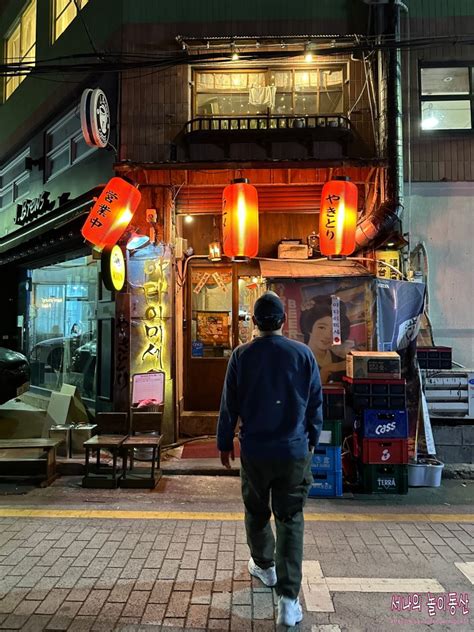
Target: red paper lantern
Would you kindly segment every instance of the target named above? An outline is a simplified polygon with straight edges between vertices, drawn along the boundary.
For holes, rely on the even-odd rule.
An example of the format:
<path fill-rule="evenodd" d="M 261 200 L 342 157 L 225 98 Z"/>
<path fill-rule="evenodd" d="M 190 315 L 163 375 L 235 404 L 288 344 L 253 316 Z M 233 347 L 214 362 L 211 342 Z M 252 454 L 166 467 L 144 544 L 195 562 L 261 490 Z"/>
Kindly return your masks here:
<path fill-rule="evenodd" d="M 338 176 L 324 185 L 322 190 L 319 227 L 320 247 L 321 254 L 328 256 L 346 256 L 353 253 L 356 247 L 355 238 L 357 221 L 358 197 L 357 186 L 344 176 Z"/>
<path fill-rule="evenodd" d="M 115 177 L 110 180 L 93 206 L 81 231 L 84 238 L 101 251 L 104 247 L 115 245 L 129 224 L 140 202 L 141 194 L 137 188 L 122 178 Z"/>
<path fill-rule="evenodd" d="M 257 256 L 259 244 L 259 225 L 258 196 L 256 188 L 248 183 L 248 179 L 234 179 L 230 185 L 226 186 L 223 192 L 222 222 L 223 232 L 223 251 L 226 256 L 235 260 L 251 258 Z"/>

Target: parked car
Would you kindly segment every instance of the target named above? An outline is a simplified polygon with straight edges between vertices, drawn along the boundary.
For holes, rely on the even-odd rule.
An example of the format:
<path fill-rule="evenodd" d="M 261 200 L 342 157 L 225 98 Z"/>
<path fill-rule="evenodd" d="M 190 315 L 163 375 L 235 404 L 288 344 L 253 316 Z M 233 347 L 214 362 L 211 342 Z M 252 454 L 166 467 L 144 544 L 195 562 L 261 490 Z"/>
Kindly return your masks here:
<path fill-rule="evenodd" d="M 30 377 L 30 367 L 27 358 L 22 354 L 0 346 L 0 405 L 16 397 L 28 388 Z"/>
<path fill-rule="evenodd" d="M 77 350 L 81 345 L 90 341 L 92 336 L 91 332 L 82 335 L 72 336 L 58 337 L 47 339 L 37 343 L 32 349 L 30 355 L 30 363 L 41 364 L 44 368 L 56 371 L 69 369 L 63 366 L 64 349 L 66 344 L 70 345 L 71 356 L 73 356 Z"/>

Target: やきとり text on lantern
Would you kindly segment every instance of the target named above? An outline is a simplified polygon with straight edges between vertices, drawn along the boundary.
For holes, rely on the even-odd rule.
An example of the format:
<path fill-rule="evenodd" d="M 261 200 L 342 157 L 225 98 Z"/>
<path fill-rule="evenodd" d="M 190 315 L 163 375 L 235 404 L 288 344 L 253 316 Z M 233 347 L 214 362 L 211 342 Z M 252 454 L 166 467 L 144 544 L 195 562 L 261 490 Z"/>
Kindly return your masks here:
<path fill-rule="evenodd" d="M 235 260 L 257 257 L 259 242 L 259 225 L 258 194 L 256 188 L 248 183 L 248 179 L 234 179 L 230 185 L 226 186 L 223 192 L 222 221 L 223 243 L 223 251 L 226 256 Z"/>
<path fill-rule="evenodd" d="M 355 238 L 357 222 L 358 200 L 358 193 L 357 186 L 344 176 L 337 176 L 332 180 L 324 184 L 322 191 L 319 226 L 320 238 L 320 251 L 323 256 L 347 256 L 354 252 L 356 245 Z"/>
<path fill-rule="evenodd" d="M 81 230 L 83 237 L 97 249 L 102 251 L 105 247 L 115 245 L 128 226 L 141 200 L 141 194 L 136 187 L 122 178 L 114 177 L 107 184 L 92 208 Z"/>

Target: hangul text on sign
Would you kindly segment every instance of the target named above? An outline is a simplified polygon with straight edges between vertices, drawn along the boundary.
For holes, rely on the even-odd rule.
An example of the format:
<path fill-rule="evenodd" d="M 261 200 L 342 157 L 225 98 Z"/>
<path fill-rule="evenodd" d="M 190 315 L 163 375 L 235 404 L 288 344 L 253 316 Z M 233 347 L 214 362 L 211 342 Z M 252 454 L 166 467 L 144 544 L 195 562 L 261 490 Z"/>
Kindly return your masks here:
<path fill-rule="evenodd" d="M 342 340 L 341 339 L 340 308 L 340 300 L 337 296 L 333 295 L 331 297 L 332 322 L 333 345 L 341 345 Z"/>

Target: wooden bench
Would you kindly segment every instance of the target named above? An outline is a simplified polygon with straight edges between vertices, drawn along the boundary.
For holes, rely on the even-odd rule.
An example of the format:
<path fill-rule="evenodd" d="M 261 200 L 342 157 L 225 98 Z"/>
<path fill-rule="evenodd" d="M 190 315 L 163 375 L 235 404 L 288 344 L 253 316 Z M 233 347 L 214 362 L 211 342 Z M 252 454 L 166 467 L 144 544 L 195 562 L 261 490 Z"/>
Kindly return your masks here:
<path fill-rule="evenodd" d="M 92 437 L 84 442 L 85 456 L 85 475 L 82 481 L 82 486 L 88 488 L 117 488 L 119 479 L 122 474 L 117 465 L 118 456 L 121 452 L 121 446 L 127 437 L 129 429 L 129 419 L 127 413 L 119 412 L 99 412 L 96 416 L 97 429 L 99 434 Z M 100 459 L 101 455 L 101 450 L 105 450 L 112 455 L 112 467 L 103 464 Z M 96 464 L 93 466 L 90 462 L 90 455 L 92 450 L 96 453 Z"/>
<path fill-rule="evenodd" d="M 45 478 L 39 483 L 43 487 L 50 485 L 57 478 L 56 469 L 56 448 L 62 442 L 58 440 L 39 438 L 29 438 L 25 439 L 18 439 L 0 440 L 0 451 L 15 450 L 19 451 L 28 450 L 42 450 L 46 456 L 25 458 L 0 458 L 0 475 L 6 477 L 13 478 L 29 476 L 38 476 L 27 465 L 45 466 L 40 468 L 40 475 Z M 8 469 L 5 474 L 5 468 L 7 464 Z"/>

